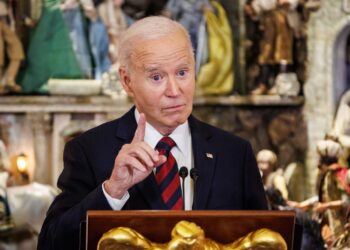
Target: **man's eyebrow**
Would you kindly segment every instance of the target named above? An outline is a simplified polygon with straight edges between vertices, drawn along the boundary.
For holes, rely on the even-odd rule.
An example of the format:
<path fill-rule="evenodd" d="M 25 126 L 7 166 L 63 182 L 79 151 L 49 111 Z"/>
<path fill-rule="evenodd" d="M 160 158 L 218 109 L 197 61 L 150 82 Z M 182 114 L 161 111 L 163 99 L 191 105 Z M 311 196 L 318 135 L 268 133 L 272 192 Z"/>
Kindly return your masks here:
<path fill-rule="evenodd" d="M 189 63 L 182 63 L 178 65 L 177 68 L 184 68 L 189 67 Z"/>
<path fill-rule="evenodd" d="M 151 65 L 144 67 L 144 72 L 149 73 L 155 72 L 156 71 L 160 71 L 161 69 L 161 65 L 159 65 L 153 64 L 155 65 Z M 176 66 L 177 69 L 185 68 L 189 67 L 190 63 L 186 62 L 182 63 Z"/>
<path fill-rule="evenodd" d="M 148 66 L 150 67 L 145 67 L 144 71 L 147 73 L 154 72 L 154 71 L 158 71 L 159 70 L 159 66 Z"/>

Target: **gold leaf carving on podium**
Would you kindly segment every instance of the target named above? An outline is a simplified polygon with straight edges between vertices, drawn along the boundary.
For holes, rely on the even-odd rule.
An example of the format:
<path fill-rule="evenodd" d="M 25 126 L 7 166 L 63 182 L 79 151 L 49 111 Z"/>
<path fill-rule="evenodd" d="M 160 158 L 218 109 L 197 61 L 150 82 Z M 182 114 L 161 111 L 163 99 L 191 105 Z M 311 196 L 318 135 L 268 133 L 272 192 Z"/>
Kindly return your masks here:
<path fill-rule="evenodd" d="M 171 233 L 171 240 L 166 243 L 160 243 L 152 242 L 136 231 L 130 228 L 124 227 L 113 228 L 104 234 L 99 241 L 97 250 L 140 250 L 144 249 L 161 250 L 249 250 L 287 250 L 287 245 L 282 236 L 278 233 L 269 229 L 264 228 L 251 232 L 244 236 L 228 244 L 222 244 L 207 237 L 206 239 L 204 230 L 194 223 L 186 221 L 181 221 L 176 224 Z"/>

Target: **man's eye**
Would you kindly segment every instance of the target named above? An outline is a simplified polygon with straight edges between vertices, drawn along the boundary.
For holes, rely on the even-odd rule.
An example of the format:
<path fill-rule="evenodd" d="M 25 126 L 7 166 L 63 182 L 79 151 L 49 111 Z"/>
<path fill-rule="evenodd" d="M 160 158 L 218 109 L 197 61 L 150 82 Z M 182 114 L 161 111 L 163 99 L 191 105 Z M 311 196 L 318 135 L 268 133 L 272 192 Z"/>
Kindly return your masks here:
<path fill-rule="evenodd" d="M 161 80 L 161 76 L 159 75 L 153 75 L 152 78 L 152 80 L 156 81 L 160 81 Z"/>
<path fill-rule="evenodd" d="M 186 75 L 186 71 L 184 70 L 180 70 L 178 73 L 179 76 L 185 76 Z"/>

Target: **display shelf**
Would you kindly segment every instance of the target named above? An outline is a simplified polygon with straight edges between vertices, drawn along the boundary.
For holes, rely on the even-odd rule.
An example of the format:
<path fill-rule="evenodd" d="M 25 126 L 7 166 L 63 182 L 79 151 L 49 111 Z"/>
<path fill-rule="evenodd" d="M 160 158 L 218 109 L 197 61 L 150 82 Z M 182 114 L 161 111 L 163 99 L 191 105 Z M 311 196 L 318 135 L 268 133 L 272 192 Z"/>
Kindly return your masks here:
<path fill-rule="evenodd" d="M 131 100 L 125 97 L 113 99 L 107 96 L 2 96 L 0 99 L 0 113 L 24 113 L 28 112 L 67 113 L 80 113 L 91 112 L 95 113 L 104 112 L 119 112 L 128 110 L 133 104 Z M 216 105 L 223 106 L 298 106 L 303 105 L 305 99 L 301 96 L 293 97 L 267 96 L 212 96 L 208 97 L 196 97 L 194 100 L 194 106 Z"/>

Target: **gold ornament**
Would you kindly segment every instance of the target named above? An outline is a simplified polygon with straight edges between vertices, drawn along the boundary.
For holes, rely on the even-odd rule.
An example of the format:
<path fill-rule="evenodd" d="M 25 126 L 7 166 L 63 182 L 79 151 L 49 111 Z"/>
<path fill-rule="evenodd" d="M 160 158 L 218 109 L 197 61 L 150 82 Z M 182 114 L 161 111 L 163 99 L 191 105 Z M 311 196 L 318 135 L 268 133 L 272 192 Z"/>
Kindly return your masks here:
<path fill-rule="evenodd" d="M 105 233 L 99 241 L 98 244 L 97 250 L 139 250 L 143 249 L 162 250 L 246 250 L 250 249 L 259 250 L 287 250 L 287 245 L 282 236 L 278 233 L 265 228 L 254 231 L 242 237 L 231 243 L 224 245 L 205 237 L 205 233 L 204 230 L 195 224 L 187 221 L 181 221 L 176 224 L 171 233 L 171 240 L 167 243 L 158 243 L 152 242 L 144 237 L 133 229 L 125 227 L 120 227 L 112 229 Z"/>

